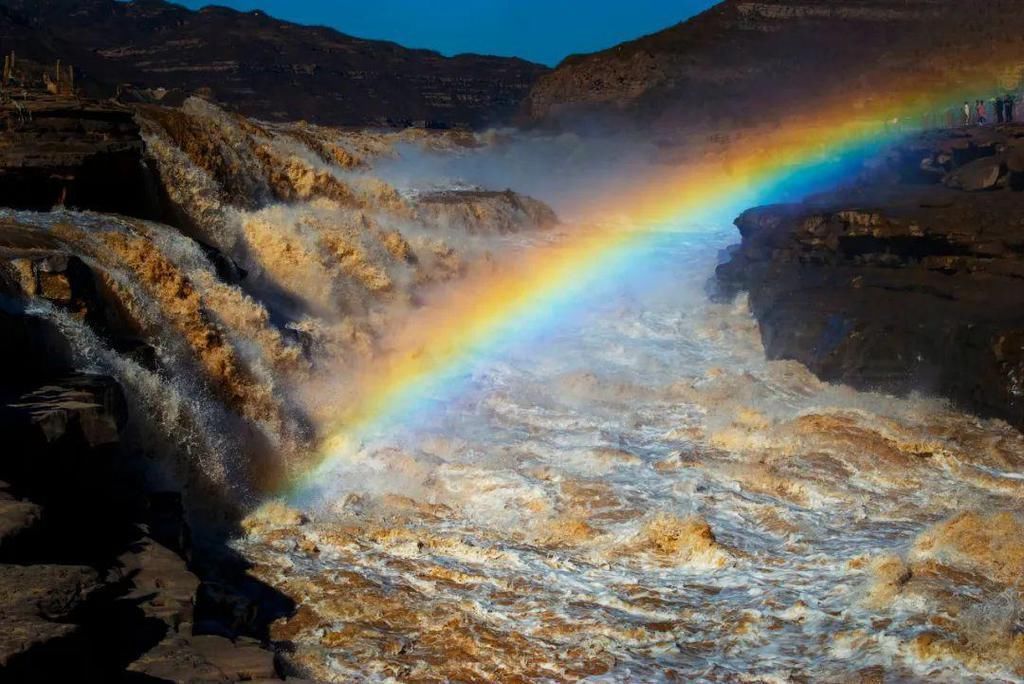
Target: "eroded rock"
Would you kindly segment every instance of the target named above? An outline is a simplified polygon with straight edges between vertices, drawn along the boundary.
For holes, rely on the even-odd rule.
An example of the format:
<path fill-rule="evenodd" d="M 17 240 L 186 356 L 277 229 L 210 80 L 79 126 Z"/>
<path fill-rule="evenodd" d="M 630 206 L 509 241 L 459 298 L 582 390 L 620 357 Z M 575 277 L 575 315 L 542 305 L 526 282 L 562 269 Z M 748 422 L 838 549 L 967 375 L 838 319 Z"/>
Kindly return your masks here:
<path fill-rule="evenodd" d="M 898 393 L 917 391 L 942 395 L 971 410 L 1024 426 L 1024 287 L 1024 223 L 1024 194 L 1000 179 L 1003 157 L 981 154 L 978 149 L 1018 148 L 1020 125 L 927 133 L 899 145 L 919 159 L 923 147 L 933 164 L 947 163 L 957 183 L 910 182 L 882 170 L 902 155 L 888 154 L 859 184 L 817 196 L 803 203 L 750 209 L 737 219 L 743 245 L 717 271 L 716 281 L 725 297 L 746 289 L 768 357 L 798 360 L 823 379 Z M 949 150 L 974 150 L 960 167 Z M 990 192 L 968 192 L 986 187 Z"/>
<path fill-rule="evenodd" d="M 0 481 L 0 552 L 5 551 L 7 547 L 21 535 L 34 527 L 42 515 L 42 508 L 35 503 L 17 498 L 8 491 L 8 485 Z"/>
<path fill-rule="evenodd" d="M 26 426 L 30 443 L 33 438 L 38 443 L 52 444 L 62 440 L 80 440 L 89 447 L 100 447 L 118 442 L 121 428 L 127 418 L 126 406 L 118 385 L 108 377 L 80 375 L 66 378 L 58 383 L 46 385 L 22 395 L 7 404 L 7 408 L 13 415 L 13 420 Z"/>
<path fill-rule="evenodd" d="M 61 565 L 0 565 L 0 639 L 0 668 L 7 666 L 13 658 L 26 653 L 33 648 L 68 635 L 75 631 L 76 626 L 62 621 L 78 608 L 99 585 L 98 573 L 90 567 Z"/>
<path fill-rule="evenodd" d="M 223 637 L 207 635 L 188 638 L 178 635 L 171 635 L 152 650 L 130 665 L 128 670 L 164 680 L 184 684 L 200 681 L 223 682 L 265 680 L 280 681 L 275 669 L 273 653 L 262 649 L 254 643 L 245 641 L 234 642 Z"/>
<path fill-rule="evenodd" d="M 950 187 L 967 191 L 976 191 L 989 190 L 996 187 L 1005 170 L 1003 157 L 986 157 L 974 161 L 948 174 L 943 180 L 944 184 Z"/>
<path fill-rule="evenodd" d="M 146 218 L 156 217 L 161 213 L 159 196 L 143 162 L 143 144 L 131 110 L 108 103 L 94 102 L 31 92 L 0 107 L 0 206 L 47 211 L 56 206 L 63 206 L 114 212 Z"/>
<path fill-rule="evenodd" d="M 138 601 L 141 608 L 146 615 L 163 621 L 174 631 L 193 622 L 196 593 L 200 584 L 199 580 L 187 567 L 185 562 L 179 555 L 148 538 L 144 538 L 130 551 L 119 558 L 119 567 L 114 570 L 115 576 L 129 583 L 132 588 L 126 597 Z"/>

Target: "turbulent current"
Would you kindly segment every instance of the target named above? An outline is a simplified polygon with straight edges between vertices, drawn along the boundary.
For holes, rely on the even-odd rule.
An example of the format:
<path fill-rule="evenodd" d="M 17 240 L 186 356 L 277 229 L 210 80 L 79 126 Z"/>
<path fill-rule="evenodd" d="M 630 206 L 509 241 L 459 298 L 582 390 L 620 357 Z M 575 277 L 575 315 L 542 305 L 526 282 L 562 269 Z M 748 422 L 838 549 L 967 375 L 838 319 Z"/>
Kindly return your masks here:
<path fill-rule="evenodd" d="M 1012 429 L 953 413 L 934 401 L 863 394 L 821 383 L 795 363 L 765 361 L 755 324 L 741 300 L 727 307 L 709 303 L 702 290 L 720 248 L 734 239 L 729 231 L 710 228 L 666 238 L 641 282 L 619 283 L 594 297 L 603 305 L 490 367 L 478 369 L 460 402 L 439 404 L 426 421 L 369 441 L 334 470 L 319 506 L 303 512 L 272 505 L 249 520 L 251 533 L 239 547 L 258 563 L 258 574 L 302 603 L 298 613 L 277 634 L 294 641 L 301 661 L 323 678 L 426 681 L 533 680 L 881 681 L 883 676 L 936 681 L 1012 674 L 1021 643 L 1019 571 L 1024 550 L 1021 521 L 1004 511 L 1020 510 L 1024 486 L 1019 474 L 1024 442 Z"/>
<path fill-rule="evenodd" d="M 296 613 L 271 625 L 271 636 L 308 677 L 330 681 L 1024 681 L 1024 438 L 1005 424 L 960 414 L 934 399 L 866 394 L 821 382 L 796 363 L 766 361 L 757 326 L 742 299 L 714 304 L 704 292 L 721 250 L 738 239 L 728 223 L 678 227 L 636 256 L 637 267 L 589 289 L 573 312 L 538 333 L 515 338 L 485 362 L 466 366 L 457 391 L 432 396 L 408 419 L 364 436 L 323 469 L 311 492 L 267 497 L 275 480 L 312 469 L 342 407 L 358 399 L 344 379 L 371 362 L 392 328 L 429 296 L 567 231 L 541 203 L 502 189 L 487 192 L 471 179 L 435 177 L 427 188 L 414 176 L 489 170 L 483 148 L 516 159 L 510 140 L 463 134 L 371 133 L 252 123 L 193 99 L 181 110 L 154 110 L 143 117 L 147 148 L 176 209 L 178 227 L 72 211 L 0 214 L 0 237 L 13 244 L 74 255 L 107 305 L 79 306 L 52 287 L 51 265 L 12 259 L 10 271 L 36 299 L 27 310 L 59 328 L 86 369 L 112 375 L 123 385 L 147 439 L 164 444 L 165 477 L 188 484 L 193 501 L 216 490 L 248 512 L 235 546 L 252 564 L 252 573 L 297 603 Z M 532 145 L 571 162 L 579 141 L 564 137 Z M 558 186 L 585 196 L 589 182 L 583 177 Z M 542 159 L 530 182 L 545 201 L 540 172 L 552 166 Z M 590 190 L 616 185 L 607 173 Z M 434 165 L 438 154 L 459 163 Z"/>

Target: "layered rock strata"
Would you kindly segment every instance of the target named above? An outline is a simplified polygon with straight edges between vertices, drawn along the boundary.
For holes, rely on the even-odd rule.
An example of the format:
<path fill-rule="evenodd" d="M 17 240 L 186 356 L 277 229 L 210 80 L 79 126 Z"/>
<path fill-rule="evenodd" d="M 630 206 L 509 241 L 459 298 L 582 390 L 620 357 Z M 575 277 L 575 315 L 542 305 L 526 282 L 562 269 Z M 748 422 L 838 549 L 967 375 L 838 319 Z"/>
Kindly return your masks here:
<path fill-rule="evenodd" d="M 745 289 L 769 357 L 799 360 L 823 379 L 899 393 L 918 391 L 946 396 L 962 407 L 1024 427 L 1024 191 L 1024 125 L 928 132 L 893 147 L 869 163 L 858 184 L 792 204 L 752 208 L 736 220 L 743 242 L 717 272 L 717 282 L 727 296 Z"/>
<path fill-rule="evenodd" d="M 178 105 L 189 95 L 201 95 L 247 115 L 274 121 L 304 120 L 333 125 L 415 125 L 431 127 L 476 126 L 498 123 L 510 117 L 545 67 L 519 59 L 466 54 L 447 58 L 434 51 L 409 49 L 390 42 L 359 39 L 325 27 L 303 26 L 275 19 L 260 11 L 244 12 L 213 5 L 196 11 L 162 0 L 1 0 L 0 5 L 0 46 L 18 53 L 16 76 L 41 82 L 41 71 L 60 60 L 75 67 L 78 87 L 94 97 L 112 97 L 118 91 L 125 100 Z"/>
<path fill-rule="evenodd" d="M 159 214 L 159 193 L 154 179 L 145 164 L 142 139 L 131 110 L 113 104 L 85 101 L 35 92 L 16 95 L 0 104 L 0 206 L 47 211 L 57 205 L 117 213 L 156 219 Z"/>
<path fill-rule="evenodd" d="M 998 80 L 1003 88 L 1019 87 L 1024 65 L 1015 41 L 1005 40 L 1022 29 L 1022 17 L 1016 0 L 993 0 L 981 6 L 950 0 L 723 0 L 701 14 L 666 29 L 592 54 L 571 56 L 537 81 L 524 102 L 524 114 L 532 121 L 577 128 L 611 120 L 617 130 L 627 127 L 668 137 L 777 125 L 805 117 L 813 120 L 826 105 L 846 107 L 848 119 L 907 105 L 908 96 L 969 90 Z M 932 108 L 936 116 L 944 117 L 957 101 L 940 101 Z M 981 90 L 975 97 L 992 97 L 997 93 Z"/>

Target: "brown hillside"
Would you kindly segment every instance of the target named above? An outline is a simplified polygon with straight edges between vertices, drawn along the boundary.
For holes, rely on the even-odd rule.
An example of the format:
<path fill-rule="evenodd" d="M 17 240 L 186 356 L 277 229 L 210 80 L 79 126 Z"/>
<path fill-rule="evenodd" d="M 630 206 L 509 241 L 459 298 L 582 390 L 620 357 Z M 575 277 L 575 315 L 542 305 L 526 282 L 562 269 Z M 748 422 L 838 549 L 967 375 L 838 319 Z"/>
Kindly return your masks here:
<path fill-rule="evenodd" d="M 112 95 L 119 84 L 134 84 L 140 89 L 167 89 L 178 102 L 186 95 L 202 94 L 249 116 L 272 120 L 304 120 L 333 125 L 423 121 L 449 125 L 478 125 L 500 121 L 515 111 L 533 83 L 547 68 L 521 60 L 473 55 L 448 58 L 428 50 L 411 50 L 393 43 L 358 39 L 327 28 L 302 26 L 274 19 L 261 12 L 243 13 L 217 6 L 194 11 L 160 0 L 0 0 L 0 50 L 16 50 L 22 60 L 49 65 L 59 58 L 76 66 L 82 83 L 95 95 Z"/>
<path fill-rule="evenodd" d="M 995 63 L 1003 66 L 1002 80 L 1007 87 L 1017 84 L 1024 66 L 1024 18 L 1019 0 L 988 0 L 979 3 L 956 0 L 727 0 L 704 13 L 663 31 L 590 55 L 571 57 L 536 83 L 525 104 L 526 116 L 535 121 L 571 121 L 596 116 L 658 124 L 661 129 L 698 128 L 712 122 L 719 128 L 782 120 L 791 112 L 811 113 L 825 98 L 846 97 L 853 107 L 870 107 L 902 98 L 905 92 L 939 91 L 946 86 L 976 82 L 980 71 Z"/>

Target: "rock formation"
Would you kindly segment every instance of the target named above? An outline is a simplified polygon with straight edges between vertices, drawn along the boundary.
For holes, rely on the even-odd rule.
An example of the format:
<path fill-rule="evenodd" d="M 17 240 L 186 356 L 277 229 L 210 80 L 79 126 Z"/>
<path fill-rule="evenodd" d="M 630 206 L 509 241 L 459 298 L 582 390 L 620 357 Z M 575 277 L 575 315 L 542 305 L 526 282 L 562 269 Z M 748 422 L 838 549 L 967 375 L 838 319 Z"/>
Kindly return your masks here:
<path fill-rule="evenodd" d="M 558 122 L 571 126 L 586 122 L 609 120 L 665 135 L 696 130 L 722 130 L 783 122 L 796 115 L 811 116 L 825 102 L 845 102 L 853 118 L 861 109 L 885 110 L 887 103 L 905 104 L 906 93 L 932 92 L 991 81 L 977 78 L 987 64 L 998 64 L 1007 87 L 1018 85 L 1023 67 L 1016 39 L 1024 23 L 1016 0 L 995 0 L 979 5 L 948 0 L 726 0 L 702 14 L 670 28 L 593 54 L 570 56 L 553 71 L 540 78 L 524 104 L 525 115 L 532 121 Z M 936 116 L 955 103 L 940 103 Z"/>
<path fill-rule="evenodd" d="M 37 91 L 22 92 L 0 104 L 0 206 L 0 242 L 0 424 L 6 444 L 0 467 L 0 677 L 19 681 L 73 677 L 112 682 L 127 673 L 181 682 L 279 679 L 293 671 L 273 654 L 267 625 L 294 609 L 289 600 L 248 575 L 248 566 L 223 544 L 260 491 L 280 482 L 292 459 L 309 450 L 316 437 L 315 404 L 304 404 L 296 388 L 313 384 L 316 371 L 364 359 L 387 324 L 388 312 L 413 307 L 422 287 L 460 277 L 508 233 L 548 228 L 558 221 L 547 205 L 513 192 L 457 189 L 404 194 L 372 175 L 374 161 L 397 155 L 402 145 L 463 151 L 481 143 L 467 132 L 345 131 L 306 124 L 262 124 L 193 98 L 174 109 L 153 105 L 122 106 Z"/>
<path fill-rule="evenodd" d="M 0 233 L 0 320 L 5 334 L 0 339 L 0 425 L 5 439 L 0 476 L 0 680 L 39 681 L 67 678 L 114 681 L 126 670 L 182 682 L 202 680 L 280 679 L 272 652 L 261 647 L 261 630 L 256 612 L 248 624 L 218 621 L 224 601 L 202 601 L 209 587 L 231 582 L 238 592 L 249 591 L 249 606 L 256 607 L 254 593 L 233 569 L 222 574 L 224 550 L 214 542 L 218 533 L 209 528 L 195 541 L 206 550 L 194 556 L 193 539 L 180 492 L 162 490 L 139 442 L 139 417 L 129 406 L 120 383 L 112 377 L 75 370 L 79 364 L 65 330 L 32 306 L 50 307 L 89 324 L 130 358 L 150 364 L 153 350 L 137 340 L 98 272 L 43 233 L 9 221 Z M 165 644 L 174 644 L 171 656 L 164 653 Z"/>
<path fill-rule="evenodd" d="M 131 110 L 106 103 L 80 101 L 66 95 L 47 94 L 32 90 L 0 104 L 0 206 L 47 211 L 56 206 L 63 205 L 151 218 L 156 218 L 160 211 L 158 191 L 153 178 L 146 172 L 141 138 Z"/>
<path fill-rule="evenodd" d="M 754 208 L 737 219 L 743 243 L 716 275 L 726 295 L 745 289 L 769 357 L 799 360 L 824 379 L 867 388 L 903 393 L 915 390 L 943 395 L 969 410 L 1024 426 L 1024 291 L 1020 284 L 1024 273 L 1024 175 L 1019 160 L 1024 147 L 1024 125 L 926 132 L 887 150 L 870 162 L 856 185 L 813 197 L 802 203 Z"/>
<path fill-rule="evenodd" d="M 447 58 L 435 52 L 407 49 L 393 43 L 358 39 L 321 27 L 305 27 L 277 20 L 257 11 L 244 13 L 221 7 L 208 7 L 196 12 L 162 0 L 1 0 L 0 5 L 0 47 L 17 51 L 20 71 L 38 78 L 60 58 L 75 65 L 80 73 L 79 84 L 94 96 L 111 96 L 120 86 L 125 98 L 177 104 L 189 95 L 201 94 L 250 116 L 277 121 L 305 120 L 324 124 L 419 124 L 434 126 L 474 125 L 497 122 L 512 115 L 536 78 L 547 69 L 523 60 L 470 55 Z"/>

